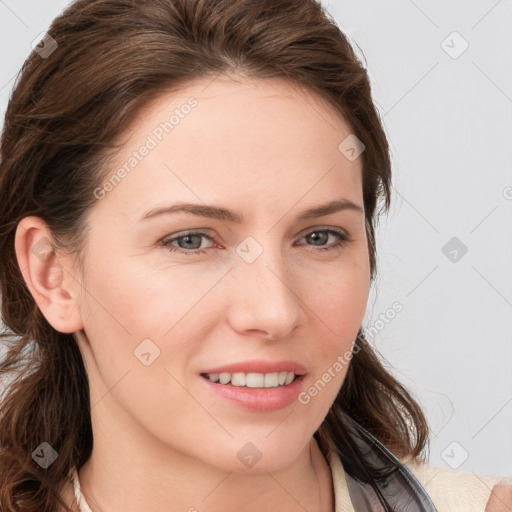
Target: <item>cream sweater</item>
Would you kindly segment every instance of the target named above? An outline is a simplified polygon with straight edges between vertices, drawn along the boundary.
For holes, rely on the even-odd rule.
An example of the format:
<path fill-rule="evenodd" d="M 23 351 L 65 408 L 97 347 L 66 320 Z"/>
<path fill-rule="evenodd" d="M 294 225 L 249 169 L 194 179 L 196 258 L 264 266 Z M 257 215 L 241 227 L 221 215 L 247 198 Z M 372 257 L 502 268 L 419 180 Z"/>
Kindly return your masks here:
<path fill-rule="evenodd" d="M 405 465 L 410 469 L 428 493 L 438 512 L 484 512 L 493 486 L 501 482 L 506 482 L 512 485 L 512 479 L 504 477 L 493 477 L 436 466 L 425 463 L 419 464 L 404 460 Z M 329 462 L 333 478 L 335 497 L 335 512 L 355 512 L 350 499 L 343 466 L 337 454 L 330 457 Z"/>

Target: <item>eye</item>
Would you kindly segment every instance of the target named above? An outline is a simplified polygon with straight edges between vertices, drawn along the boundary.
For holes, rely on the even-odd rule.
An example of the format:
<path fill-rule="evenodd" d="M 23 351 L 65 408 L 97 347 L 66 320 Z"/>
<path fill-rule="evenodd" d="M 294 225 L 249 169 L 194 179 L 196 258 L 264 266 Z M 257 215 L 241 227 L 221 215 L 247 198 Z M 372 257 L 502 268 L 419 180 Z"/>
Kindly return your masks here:
<path fill-rule="evenodd" d="M 200 255 L 206 251 L 201 249 L 201 239 L 205 238 L 213 242 L 213 237 L 207 232 L 196 232 L 190 231 L 177 236 L 166 238 L 161 241 L 161 245 L 165 246 L 168 251 L 191 255 Z M 312 242 L 320 242 L 328 240 L 329 236 L 335 236 L 335 241 L 327 246 L 318 246 L 313 252 L 322 251 L 329 251 L 343 248 L 351 239 L 341 230 L 331 228 L 329 229 L 317 229 L 310 231 L 304 235 L 300 240 L 305 238 Z M 175 246 L 174 243 L 178 243 L 178 247 Z"/>
<path fill-rule="evenodd" d="M 346 243 L 350 241 L 349 237 L 342 230 L 332 229 L 317 229 L 309 232 L 302 238 L 308 238 L 309 240 L 314 242 L 320 240 L 320 241 L 328 239 L 330 235 L 334 235 L 336 241 L 328 246 L 316 248 L 315 251 L 326 251 L 338 249 L 344 247 Z M 320 237 L 317 236 L 320 234 Z"/>
<path fill-rule="evenodd" d="M 198 250 L 201 245 L 201 238 L 205 238 L 213 242 L 213 238 L 207 233 L 203 232 L 188 232 L 181 235 L 170 238 L 163 239 L 161 243 L 169 250 L 172 252 L 176 252 L 189 255 L 201 254 L 205 252 L 204 250 Z M 176 242 L 183 243 L 180 241 L 184 241 L 185 247 L 180 247 L 176 248 L 172 243 Z M 195 247 L 187 247 L 187 245 L 192 245 Z M 199 239 L 199 245 L 196 244 Z"/>

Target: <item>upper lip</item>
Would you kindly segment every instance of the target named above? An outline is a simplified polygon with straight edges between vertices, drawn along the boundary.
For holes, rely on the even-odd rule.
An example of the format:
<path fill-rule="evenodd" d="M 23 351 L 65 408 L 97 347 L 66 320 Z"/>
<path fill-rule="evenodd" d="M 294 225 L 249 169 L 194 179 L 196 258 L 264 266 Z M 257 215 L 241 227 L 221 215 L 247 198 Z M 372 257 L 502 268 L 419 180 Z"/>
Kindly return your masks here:
<path fill-rule="evenodd" d="M 239 362 L 213 368 L 207 369 L 201 372 L 209 374 L 216 373 L 262 373 L 291 372 L 295 373 L 297 375 L 304 375 L 306 372 L 306 368 L 299 363 L 292 361 L 285 361 L 287 360 L 277 361 L 253 360 L 251 361 Z"/>

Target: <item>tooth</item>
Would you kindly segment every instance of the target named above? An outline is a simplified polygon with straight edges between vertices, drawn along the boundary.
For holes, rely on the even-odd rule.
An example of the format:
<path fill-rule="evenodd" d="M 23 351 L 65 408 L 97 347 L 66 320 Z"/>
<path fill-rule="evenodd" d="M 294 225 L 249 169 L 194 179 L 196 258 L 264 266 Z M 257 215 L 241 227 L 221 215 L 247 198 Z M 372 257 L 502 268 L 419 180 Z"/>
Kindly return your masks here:
<path fill-rule="evenodd" d="M 246 376 L 246 386 L 255 388 L 256 387 L 263 387 L 264 385 L 264 374 L 260 373 L 247 373 Z"/>
<path fill-rule="evenodd" d="M 220 373 L 219 375 L 219 379 L 221 384 L 226 384 L 230 382 L 231 378 L 231 374 L 229 373 Z"/>
<path fill-rule="evenodd" d="M 294 377 L 294 373 L 292 372 L 288 373 L 287 373 L 286 379 L 285 381 L 285 385 L 287 385 L 291 383 L 293 381 Z"/>
<path fill-rule="evenodd" d="M 233 373 L 231 377 L 231 384 L 234 386 L 245 386 L 246 384 L 246 377 L 245 373 Z"/>
<path fill-rule="evenodd" d="M 231 385 L 239 387 L 264 388 L 269 388 L 288 385 L 294 380 L 295 376 L 294 372 L 276 372 L 268 374 L 258 373 L 247 373 L 241 372 L 233 373 L 224 372 L 218 373 L 206 374 L 207 378 L 214 383 L 227 384 L 231 383 Z"/>
<path fill-rule="evenodd" d="M 278 385 L 278 379 L 279 373 L 273 373 L 269 374 L 265 374 L 264 377 L 264 386 L 268 388 L 269 387 L 277 387 Z"/>

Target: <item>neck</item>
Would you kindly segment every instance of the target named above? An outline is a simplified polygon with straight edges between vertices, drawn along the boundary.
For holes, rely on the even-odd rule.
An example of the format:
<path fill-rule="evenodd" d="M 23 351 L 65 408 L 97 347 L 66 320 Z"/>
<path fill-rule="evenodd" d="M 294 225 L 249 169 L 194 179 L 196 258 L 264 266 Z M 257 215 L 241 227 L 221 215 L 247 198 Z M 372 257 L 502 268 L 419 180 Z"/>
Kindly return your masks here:
<path fill-rule="evenodd" d="M 212 512 L 225 512 L 229 510 L 245 510 L 249 504 L 251 509 L 272 510 L 277 509 L 283 512 L 303 510 L 316 510 L 320 512 L 332 512 L 334 508 L 334 494 L 330 469 L 315 440 L 312 439 L 293 466 L 279 471 L 248 475 L 222 471 L 212 467 L 205 468 L 199 463 L 182 456 L 166 461 L 165 468 L 159 464 L 150 466 L 140 465 L 114 457 L 101 458 L 98 449 L 78 472 L 82 493 L 93 512 L 113 512 L 117 511 L 132 512 L 144 510 L 151 504 L 151 510 L 155 512 L 183 511 L 196 512 L 206 508 Z M 122 454 L 122 448 L 116 452 Z"/>

